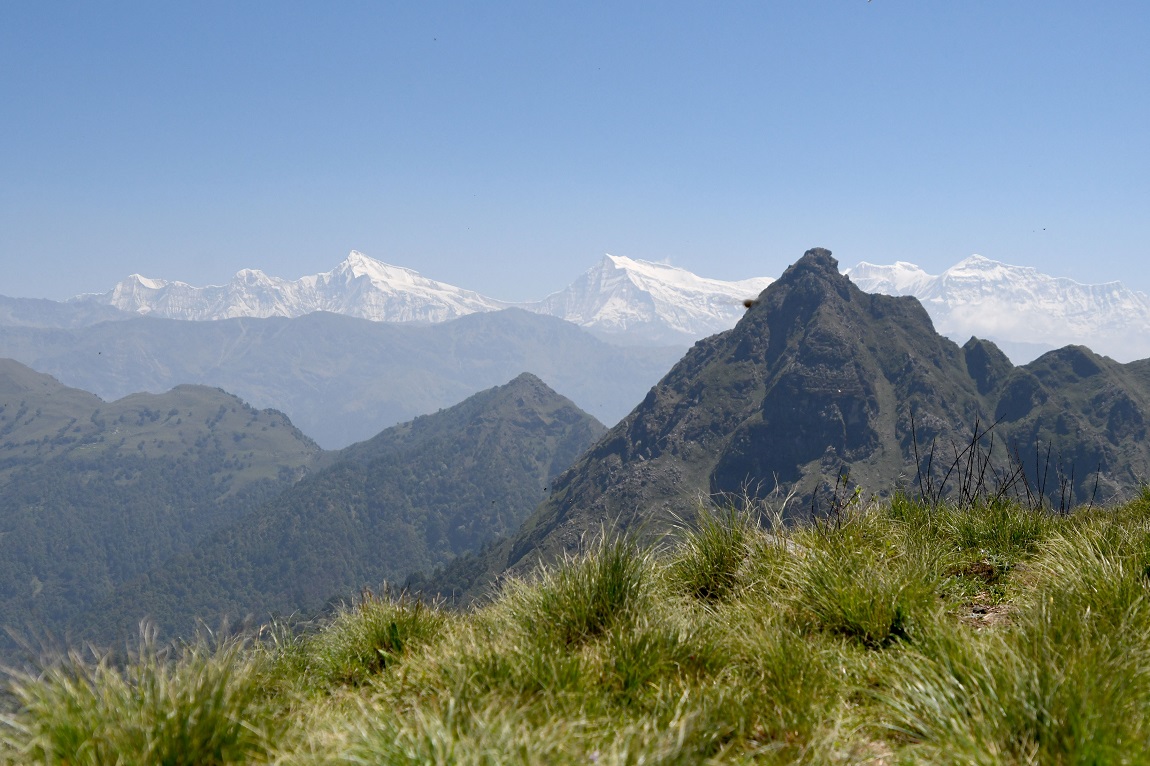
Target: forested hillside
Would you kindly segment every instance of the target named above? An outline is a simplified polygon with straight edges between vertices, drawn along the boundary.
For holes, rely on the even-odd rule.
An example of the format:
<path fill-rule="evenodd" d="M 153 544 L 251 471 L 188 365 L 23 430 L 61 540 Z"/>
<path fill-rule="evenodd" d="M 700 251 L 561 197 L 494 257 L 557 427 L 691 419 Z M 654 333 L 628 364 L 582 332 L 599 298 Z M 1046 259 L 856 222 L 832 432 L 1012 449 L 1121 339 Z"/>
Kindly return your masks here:
<path fill-rule="evenodd" d="M 251 615 L 307 613 L 321 608 L 327 600 L 387 581 L 400 584 L 411 572 L 442 564 L 492 539 L 515 531 L 548 491 L 549 483 L 605 431 L 603 426 L 533 376 L 525 373 L 509 383 L 477 394 L 456 406 L 386 430 L 375 437 L 340 452 L 331 466 L 309 477 L 196 547 L 127 584 L 104 602 L 81 616 L 74 627 L 108 639 L 133 633 L 140 618 L 149 617 L 171 632 L 187 634 L 198 617 L 213 625 Z"/>
<path fill-rule="evenodd" d="M 186 385 L 160 395 L 141 394 L 108 403 L 9 360 L 0 360 L 0 614 L 6 628 L 57 631 L 90 604 L 106 598 L 118 584 L 160 565 L 171 556 L 191 550 L 201 539 L 244 515 L 322 463 L 322 451 L 278 412 L 256 410 L 223 391 Z"/>

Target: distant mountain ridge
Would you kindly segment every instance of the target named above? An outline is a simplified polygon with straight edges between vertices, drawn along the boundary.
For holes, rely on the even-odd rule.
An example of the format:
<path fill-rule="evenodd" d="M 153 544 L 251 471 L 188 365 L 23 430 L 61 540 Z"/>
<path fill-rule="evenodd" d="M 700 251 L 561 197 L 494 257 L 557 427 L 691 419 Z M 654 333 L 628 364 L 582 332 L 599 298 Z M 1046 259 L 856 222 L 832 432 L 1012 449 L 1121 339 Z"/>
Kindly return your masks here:
<path fill-rule="evenodd" d="M 610 341 L 627 345 L 686 345 L 734 326 L 742 314 L 744 301 L 754 298 L 774 280 L 763 276 L 731 282 L 706 278 L 678 267 L 608 254 L 569 286 L 538 301 L 507 302 L 425 277 L 409 269 L 388 265 L 354 251 L 332 271 L 291 280 L 268 276 L 259 270 L 243 269 L 225 286 L 198 287 L 133 275 L 106 293 L 76 297 L 70 305 L 87 310 L 76 316 L 42 306 L 0 304 L 0 323 L 65 327 L 140 314 L 184 320 L 214 320 L 239 317 L 296 317 L 322 310 L 376 321 L 438 323 L 469 314 L 515 307 L 564 319 Z M 1068 344 L 1081 344 L 1122 361 L 1150 357 L 1150 298 L 1119 283 L 1085 284 L 973 255 L 936 276 L 906 261 L 884 266 L 862 262 L 845 272 L 865 291 L 893 295 L 914 295 L 923 303 L 939 331 L 960 343 L 973 336 L 993 340 L 1017 363 L 1029 361 L 1044 352 Z"/>
<path fill-rule="evenodd" d="M 146 316 L 76 328 L 0 327 L 0 357 L 8 357 L 109 400 L 140 391 L 162 392 L 184 382 L 220 387 L 261 408 L 271 407 L 287 414 L 294 424 L 326 448 L 339 448 L 370 437 L 389 426 L 452 405 L 477 392 L 506 381 L 526 369 L 603 422 L 612 424 L 622 418 L 684 351 L 682 347 L 624 347 L 608 343 L 565 321 L 516 309 L 476 313 L 435 324 L 383 323 L 323 312 L 292 318 L 240 318 L 209 322 L 180 321 Z"/>
<path fill-rule="evenodd" d="M 512 305 L 487 298 L 477 293 L 424 277 L 412 270 L 383 263 L 353 250 L 350 255 L 331 271 L 290 280 L 270 276 L 257 269 L 242 269 L 225 286 L 195 287 L 182 282 L 147 278 L 135 273 L 104 294 L 79 296 L 72 301 L 102 303 L 124 311 L 166 318 L 199 321 L 246 317 L 296 317 L 320 311 L 324 311 L 377 321 L 406 322 L 441 322 L 476 312 L 497 310 Z"/>

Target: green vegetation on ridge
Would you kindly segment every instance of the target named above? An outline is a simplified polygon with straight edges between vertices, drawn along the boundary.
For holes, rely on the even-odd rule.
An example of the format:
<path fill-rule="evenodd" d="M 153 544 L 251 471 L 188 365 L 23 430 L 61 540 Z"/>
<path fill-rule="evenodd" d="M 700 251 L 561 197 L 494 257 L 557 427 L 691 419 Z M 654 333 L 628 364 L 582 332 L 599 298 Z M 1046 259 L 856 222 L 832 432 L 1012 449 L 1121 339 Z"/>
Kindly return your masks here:
<path fill-rule="evenodd" d="M 1146 763 L 1150 749 L 1150 490 L 1117 507 L 1056 514 L 1007 501 L 932 506 L 900 495 L 879 503 L 848 502 L 828 520 L 790 528 L 748 512 L 708 512 L 672 546 L 646 549 L 611 534 L 586 539 L 582 551 L 525 578 L 507 580 L 494 602 L 463 614 L 370 593 L 320 626 L 269 624 L 257 638 L 195 643 L 168 655 L 147 643 L 125 668 L 76 657 L 52 663 L 41 673 L 11 675 L 14 704 L 0 724 L 0 762 L 25 763 L 599 763 L 876 763 L 987 764 Z"/>

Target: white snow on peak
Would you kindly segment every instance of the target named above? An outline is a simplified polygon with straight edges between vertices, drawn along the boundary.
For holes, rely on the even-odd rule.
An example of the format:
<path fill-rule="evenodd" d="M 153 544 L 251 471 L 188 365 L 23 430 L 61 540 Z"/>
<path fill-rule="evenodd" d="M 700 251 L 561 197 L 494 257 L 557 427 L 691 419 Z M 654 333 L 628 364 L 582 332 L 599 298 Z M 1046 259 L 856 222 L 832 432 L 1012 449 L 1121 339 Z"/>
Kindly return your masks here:
<path fill-rule="evenodd" d="M 129 276 L 128 280 L 143 288 L 156 290 L 162 288 L 168 283 L 163 280 L 150 279 L 138 274 L 133 274 Z"/>
<path fill-rule="evenodd" d="M 755 278 L 734 282 L 729 282 L 702 277 L 675 266 L 608 254 L 599 263 L 566 288 L 536 303 L 524 306 L 530 310 L 553 315 L 608 336 L 627 336 L 629 340 L 662 343 L 686 343 L 733 327 L 745 310 L 743 301 L 754 298 L 774 280 L 770 278 Z"/>
<path fill-rule="evenodd" d="M 860 288 L 864 283 L 870 285 L 870 289 L 863 287 L 867 292 L 879 292 L 899 295 L 911 294 L 923 284 L 933 278 L 917 265 L 898 260 L 894 265 L 878 265 L 862 262 L 846 272 Z"/>
<path fill-rule="evenodd" d="M 1042 351 L 1076 343 L 1125 362 L 1150 356 L 1150 298 L 1119 283 L 1083 284 L 1071 279 L 1050 276 L 1033 267 L 1015 266 L 973 254 L 938 275 L 931 275 L 914 265 L 900 262 L 886 267 L 862 262 L 847 272 L 854 283 L 865 291 L 896 295 L 914 295 L 922 302 L 940 332 L 961 342 L 973 335 L 1000 343 L 1016 362 L 1028 361 Z"/>

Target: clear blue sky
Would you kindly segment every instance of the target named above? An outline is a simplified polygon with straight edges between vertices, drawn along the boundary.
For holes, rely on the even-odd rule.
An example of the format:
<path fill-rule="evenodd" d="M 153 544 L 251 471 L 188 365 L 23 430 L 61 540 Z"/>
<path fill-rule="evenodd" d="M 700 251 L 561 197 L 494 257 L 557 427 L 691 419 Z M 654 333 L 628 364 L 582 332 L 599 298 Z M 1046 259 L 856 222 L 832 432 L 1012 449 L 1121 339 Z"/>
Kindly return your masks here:
<path fill-rule="evenodd" d="M 777 274 L 811 245 L 829 246 L 842 262 L 910 260 L 936 272 L 973 253 L 1086 281 L 1118 280 L 1150 292 L 1150 38 L 1150 2 L 836 0 L 630 3 L 466 2 L 52 2 L 3 0 L 0 11 L 0 295 L 59 298 L 107 288 L 131 272 L 200 284 L 223 283 L 244 266 L 291 278 L 333 268 L 350 249 L 503 299 L 536 298 L 563 287 L 607 252 L 673 263 L 705 275 L 728 279 Z"/>

